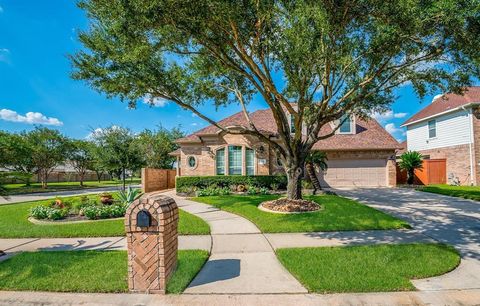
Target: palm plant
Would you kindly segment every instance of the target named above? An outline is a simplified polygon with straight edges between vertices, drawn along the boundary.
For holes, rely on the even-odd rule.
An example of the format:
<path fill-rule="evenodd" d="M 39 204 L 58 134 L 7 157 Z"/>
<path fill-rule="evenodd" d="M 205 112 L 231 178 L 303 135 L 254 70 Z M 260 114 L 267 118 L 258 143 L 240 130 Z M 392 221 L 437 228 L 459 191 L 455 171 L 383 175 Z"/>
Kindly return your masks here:
<path fill-rule="evenodd" d="M 134 201 L 139 198 L 142 194 L 141 190 L 139 189 L 133 189 L 129 186 L 127 190 L 125 191 L 123 191 L 123 190 L 119 192 L 119 198 L 123 205 L 128 206 Z"/>
<path fill-rule="evenodd" d="M 407 184 L 412 185 L 414 181 L 414 173 L 416 169 L 422 169 L 423 167 L 423 163 L 422 159 L 423 157 L 419 152 L 415 151 L 407 151 L 400 156 L 399 168 L 406 171 L 407 173 Z"/>
<path fill-rule="evenodd" d="M 328 169 L 327 161 L 328 159 L 325 152 L 317 151 L 311 151 L 308 155 L 306 159 L 305 166 L 306 172 L 312 183 L 314 189 L 312 194 L 316 194 L 317 191 L 322 189 L 320 182 L 314 170 L 320 171 L 324 171 Z"/>

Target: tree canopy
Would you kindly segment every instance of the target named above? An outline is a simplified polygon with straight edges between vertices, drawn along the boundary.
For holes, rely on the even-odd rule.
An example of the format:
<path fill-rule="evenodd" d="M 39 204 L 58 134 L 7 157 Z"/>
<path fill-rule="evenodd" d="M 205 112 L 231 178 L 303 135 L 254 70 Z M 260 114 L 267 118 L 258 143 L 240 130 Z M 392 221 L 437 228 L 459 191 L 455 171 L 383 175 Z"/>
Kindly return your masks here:
<path fill-rule="evenodd" d="M 321 135 L 321 127 L 349 113 L 367 117 L 371 112 L 385 110 L 394 99 L 394 89 L 409 82 L 420 97 L 439 90 L 459 93 L 480 74 L 480 50 L 477 45 L 480 34 L 480 4 L 479 0 L 399 1 L 360 0 L 353 1 L 311 0 L 286 1 L 262 0 L 229 1 L 219 0 L 81 0 L 79 5 L 87 14 L 91 22 L 88 30 L 80 34 L 79 38 L 85 48 L 71 57 L 74 68 L 73 77 L 90 83 L 92 87 L 112 97 L 118 96 L 132 107 L 142 98 L 169 100 L 190 111 L 227 133 L 254 135 L 269 144 L 283 157 L 289 182 L 289 197 L 298 198 L 300 185 L 298 179 L 302 174 L 306 156 L 317 141 L 332 136 L 336 131 Z M 222 126 L 198 110 L 198 105 L 212 103 L 218 106 L 232 103 L 240 105 L 249 124 L 241 129 Z M 253 98 L 260 98 L 272 111 L 278 132 L 275 140 L 258 130 L 249 119 L 248 104 Z M 295 134 L 290 131 L 290 117 L 295 128 Z"/>

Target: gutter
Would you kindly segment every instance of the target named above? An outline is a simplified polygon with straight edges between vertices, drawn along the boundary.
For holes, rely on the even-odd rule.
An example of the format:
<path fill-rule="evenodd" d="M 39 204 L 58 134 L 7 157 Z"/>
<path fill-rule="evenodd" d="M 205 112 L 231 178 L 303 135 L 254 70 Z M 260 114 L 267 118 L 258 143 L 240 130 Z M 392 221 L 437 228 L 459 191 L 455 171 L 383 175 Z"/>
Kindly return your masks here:
<path fill-rule="evenodd" d="M 410 122 L 400 125 L 400 127 L 404 127 L 417 123 L 428 120 L 429 119 L 437 117 L 448 113 L 453 112 L 460 110 L 465 110 L 466 107 L 470 107 L 475 105 L 479 105 L 480 103 L 480 102 L 472 102 L 446 111 L 429 116 Z"/>
<path fill-rule="evenodd" d="M 472 150 L 473 139 L 473 114 L 471 110 L 471 108 L 469 112 L 466 108 L 467 105 L 460 107 L 468 114 L 470 118 L 469 123 L 469 135 L 470 139 L 469 143 L 469 147 L 470 167 L 470 185 L 473 186 L 474 184 L 474 172 L 473 168 L 474 166 Z"/>

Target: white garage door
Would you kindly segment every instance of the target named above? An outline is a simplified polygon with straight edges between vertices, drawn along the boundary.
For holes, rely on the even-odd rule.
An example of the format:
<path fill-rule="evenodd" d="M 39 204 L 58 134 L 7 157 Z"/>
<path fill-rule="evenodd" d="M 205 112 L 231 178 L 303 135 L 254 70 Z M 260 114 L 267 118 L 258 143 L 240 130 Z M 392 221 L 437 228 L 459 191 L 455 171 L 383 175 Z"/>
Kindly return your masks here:
<path fill-rule="evenodd" d="M 363 187 L 367 187 L 386 186 L 386 160 L 382 159 L 366 159 L 362 160 L 328 160 L 328 169 L 325 174 L 321 174 L 318 176 L 323 187 L 348 187 L 352 186 Z"/>

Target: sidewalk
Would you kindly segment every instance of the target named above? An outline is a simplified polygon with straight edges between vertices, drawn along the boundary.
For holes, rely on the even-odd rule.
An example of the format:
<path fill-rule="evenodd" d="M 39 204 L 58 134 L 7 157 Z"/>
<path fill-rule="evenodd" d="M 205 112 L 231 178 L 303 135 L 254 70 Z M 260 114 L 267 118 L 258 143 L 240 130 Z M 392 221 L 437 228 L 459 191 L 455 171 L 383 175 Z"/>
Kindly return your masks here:
<path fill-rule="evenodd" d="M 105 192 L 112 191 L 112 192 L 121 190 L 121 186 L 114 186 L 110 187 L 89 188 L 77 190 L 70 190 L 53 192 L 35 193 L 17 195 L 13 195 L 6 197 L 0 197 L 0 205 L 31 201 L 42 200 L 53 198 L 57 196 L 67 196 L 84 195 Z M 141 186 L 136 184 L 130 186 L 137 188 Z"/>

